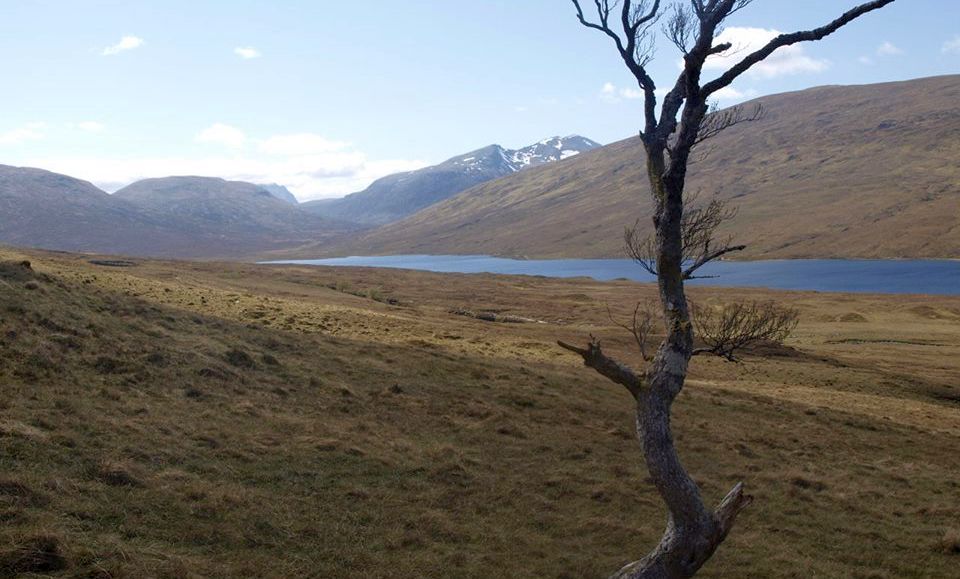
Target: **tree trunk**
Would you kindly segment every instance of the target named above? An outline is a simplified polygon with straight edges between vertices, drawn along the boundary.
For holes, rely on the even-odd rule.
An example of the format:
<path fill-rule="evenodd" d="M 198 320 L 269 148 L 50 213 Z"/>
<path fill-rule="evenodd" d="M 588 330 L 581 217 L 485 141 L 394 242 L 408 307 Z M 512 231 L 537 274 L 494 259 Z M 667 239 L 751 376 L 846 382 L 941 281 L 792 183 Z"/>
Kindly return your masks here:
<path fill-rule="evenodd" d="M 644 558 L 626 566 L 612 577 L 620 579 L 671 579 L 692 577 L 709 558 L 726 536 L 737 513 L 751 501 L 742 493 L 742 484 L 734 488 L 715 513 L 705 508 L 699 489 L 681 463 L 673 441 L 670 420 L 672 403 L 683 388 L 693 348 L 693 332 L 683 281 L 681 220 L 683 211 L 682 179 L 664 182 L 661 163 L 649 163 L 652 190 L 660 193 L 655 221 L 657 240 L 657 261 L 659 289 L 667 333 L 647 374 L 646 383 L 637 396 L 637 433 L 650 476 L 668 508 L 668 524 L 659 545 Z M 648 157 L 657 155 L 661 160 L 663 153 L 649 146 Z"/>

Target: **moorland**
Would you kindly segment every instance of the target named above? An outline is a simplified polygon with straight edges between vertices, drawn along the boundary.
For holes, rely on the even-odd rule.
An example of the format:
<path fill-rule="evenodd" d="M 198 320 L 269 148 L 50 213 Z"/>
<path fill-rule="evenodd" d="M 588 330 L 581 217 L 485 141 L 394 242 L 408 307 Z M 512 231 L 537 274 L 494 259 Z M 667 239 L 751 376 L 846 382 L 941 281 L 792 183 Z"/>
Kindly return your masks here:
<path fill-rule="evenodd" d="M 633 364 L 641 363 L 628 333 L 617 326 L 655 287 L 632 282 L 132 259 L 4 248 L 0 250 L 0 447 L 0 575 L 92 577 L 598 577 L 645 552 L 661 535 L 666 515 L 644 469 L 633 434 L 631 399 L 555 344 L 601 337 L 606 349 Z M 779 292 L 756 289 L 692 288 L 692 299 L 701 303 L 772 298 L 799 311 L 800 325 L 785 345 L 756 347 L 738 364 L 700 357 L 675 407 L 674 424 L 680 453 L 711 503 L 742 479 L 756 499 L 723 547 L 702 571 L 703 577 L 952 577 L 960 560 L 960 297 Z"/>

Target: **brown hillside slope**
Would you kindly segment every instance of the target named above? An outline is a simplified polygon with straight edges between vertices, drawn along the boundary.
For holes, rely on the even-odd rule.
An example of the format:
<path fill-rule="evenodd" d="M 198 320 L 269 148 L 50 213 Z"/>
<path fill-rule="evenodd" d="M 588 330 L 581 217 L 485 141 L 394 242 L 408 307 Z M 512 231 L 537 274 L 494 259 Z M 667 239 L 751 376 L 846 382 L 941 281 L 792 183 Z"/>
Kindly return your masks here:
<path fill-rule="evenodd" d="M 716 193 L 741 209 L 730 231 L 749 246 L 744 258 L 867 257 L 960 257 L 960 75 L 875 85 L 823 87 L 761 98 L 767 116 L 759 122 L 734 127 L 707 144 L 711 154 L 691 167 L 690 191 L 701 189 L 703 198 Z M 336 254 L 457 253 L 552 257 L 598 257 L 622 255 L 622 230 L 638 218 L 649 219 L 650 205 L 640 142 L 635 137 L 557 164 L 538 168 L 481 185 L 406 219 L 334 247 Z M 307 246 L 298 255 L 330 254 Z"/>

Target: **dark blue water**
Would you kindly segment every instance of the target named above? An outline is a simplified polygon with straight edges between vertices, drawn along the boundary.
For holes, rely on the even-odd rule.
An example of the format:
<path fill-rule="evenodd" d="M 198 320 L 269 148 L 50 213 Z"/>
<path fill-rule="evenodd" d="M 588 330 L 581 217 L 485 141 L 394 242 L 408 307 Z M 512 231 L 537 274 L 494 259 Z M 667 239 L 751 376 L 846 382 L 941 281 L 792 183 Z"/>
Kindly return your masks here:
<path fill-rule="evenodd" d="M 960 295 L 960 261 L 952 260 L 769 260 L 745 262 L 717 262 L 709 264 L 698 271 L 698 275 L 716 277 L 694 280 L 689 284 L 843 292 L 896 293 Z M 639 281 L 653 281 L 652 277 L 629 259 L 587 259 L 517 260 L 484 256 L 428 255 L 399 255 L 282 261 L 270 263 L 398 268 L 443 272 L 516 274 L 556 277 L 589 277 L 599 280 L 623 278 Z"/>

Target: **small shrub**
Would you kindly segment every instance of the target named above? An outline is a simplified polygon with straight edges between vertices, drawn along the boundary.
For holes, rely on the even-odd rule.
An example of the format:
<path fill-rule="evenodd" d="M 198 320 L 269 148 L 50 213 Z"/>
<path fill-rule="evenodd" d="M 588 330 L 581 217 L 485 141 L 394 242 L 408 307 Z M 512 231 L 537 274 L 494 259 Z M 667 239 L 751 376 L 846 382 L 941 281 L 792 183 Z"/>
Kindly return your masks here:
<path fill-rule="evenodd" d="M 121 487 L 144 487 L 145 485 L 141 479 L 132 473 L 130 468 L 123 464 L 111 462 L 102 462 L 97 466 L 95 474 L 96 478 L 102 482 L 110 486 Z"/>
<path fill-rule="evenodd" d="M 204 392 L 196 387 L 190 386 L 192 387 L 187 387 L 184 391 L 184 395 L 188 398 L 195 399 L 199 399 L 204 397 Z"/>
<path fill-rule="evenodd" d="M 263 354 L 261 358 L 262 362 L 266 365 L 271 366 L 279 366 L 281 365 L 278 359 L 274 356 L 270 354 Z"/>
<path fill-rule="evenodd" d="M 802 476 L 793 476 L 790 480 L 791 484 L 798 488 L 812 490 L 816 492 L 820 492 L 826 490 L 827 486 L 823 481 L 813 479 Z"/>
<path fill-rule="evenodd" d="M 237 348 L 233 348 L 225 354 L 225 358 L 228 363 L 236 367 L 248 369 L 252 369 L 256 367 L 256 363 L 252 357 L 248 353 L 241 349 Z"/>
<path fill-rule="evenodd" d="M 95 360 L 93 365 L 96 371 L 101 374 L 115 374 L 122 373 L 124 369 L 124 364 L 120 360 L 107 356 L 100 356 Z"/>
<path fill-rule="evenodd" d="M 384 300 L 381 288 L 368 288 L 365 293 L 367 298 L 379 302 L 383 302 Z"/>

